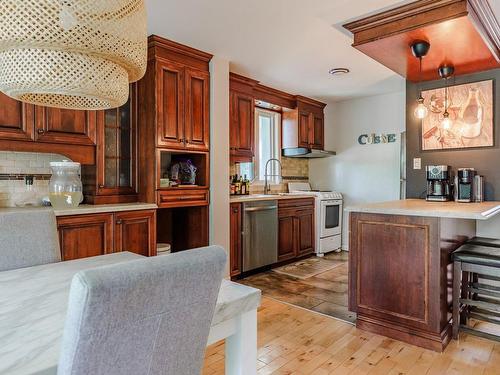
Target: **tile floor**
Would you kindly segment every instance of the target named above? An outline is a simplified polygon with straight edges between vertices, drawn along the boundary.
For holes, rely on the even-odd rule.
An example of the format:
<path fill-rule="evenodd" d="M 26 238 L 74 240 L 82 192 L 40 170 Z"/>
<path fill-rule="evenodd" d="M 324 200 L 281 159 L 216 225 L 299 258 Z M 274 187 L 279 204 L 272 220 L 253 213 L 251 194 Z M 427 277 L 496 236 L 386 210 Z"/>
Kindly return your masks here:
<path fill-rule="evenodd" d="M 327 261 L 334 260 L 340 262 L 340 265 L 332 269 L 304 279 L 301 279 L 278 273 L 271 270 L 251 276 L 239 281 L 244 284 L 256 287 L 262 290 L 263 296 L 325 314 L 352 323 L 355 321 L 356 317 L 354 313 L 348 311 L 347 306 L 348 278 L 348 253 L 346 252 L 328 254 L 323 258 L 318 258 L 319 260 L 326 259 Z"/>

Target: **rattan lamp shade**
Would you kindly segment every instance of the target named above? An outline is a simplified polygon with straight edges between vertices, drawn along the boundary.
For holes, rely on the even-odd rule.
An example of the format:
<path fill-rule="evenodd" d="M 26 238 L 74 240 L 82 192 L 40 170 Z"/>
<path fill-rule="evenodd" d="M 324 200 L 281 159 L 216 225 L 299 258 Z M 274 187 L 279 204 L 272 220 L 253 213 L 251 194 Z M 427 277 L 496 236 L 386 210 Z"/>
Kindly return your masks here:
<path fill-rule="evenodd" d="M 52 107 L 95 110 L 118 107 L 127 102 L 129 83 L 139 80 L 145 73 L 147 61 L 147 39 L 146 14 L 144 0 L 0 0 L 0 91 L 17 100 L 34 104 Z"/>

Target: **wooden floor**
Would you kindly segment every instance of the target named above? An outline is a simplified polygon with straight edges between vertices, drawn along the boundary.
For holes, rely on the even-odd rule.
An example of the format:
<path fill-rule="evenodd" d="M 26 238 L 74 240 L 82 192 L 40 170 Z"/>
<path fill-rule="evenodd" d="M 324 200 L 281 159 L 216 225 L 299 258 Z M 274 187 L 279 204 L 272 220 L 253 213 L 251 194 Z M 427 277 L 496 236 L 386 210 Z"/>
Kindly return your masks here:
<path fill-rule="evenodd" d="M 319 273 L 314 276 L 300 279 L 281 274 L 274 271 L 269 271 L 251 276 L 239 281 L 244 284 L 255 287 L 262 290 L 263 295 L 271 298 L 315 311 L 350 322 L 354 322 L 356 318 L 355 314 L 348 311 L 348 256 L 347 252 L 327 254 L 324 258 L 312 258 L 320 263 L 325 261 L 330 262 L 334 262 L 339 265 L 328 271 Z"/>
<path fill-rule="evenodd" d="M 357 329 L 353 325 L 323 315 L 264 297 L 258 315 L 258 373 L 262 375 L 267 374 L 323 375 L 330 374 L 371 374 L 394 375 L 404 374 L 419 375 L 425 374 L 472 375 L 487 375 L 500 374 L 500 344 L 489 340 L 463 334 L 460 342 L 452 341 L 443 354 L 430 351 Z M 203 375 L 224 374 L 224 343 L 220 342 L 210 346 L 207 350 Z"/>

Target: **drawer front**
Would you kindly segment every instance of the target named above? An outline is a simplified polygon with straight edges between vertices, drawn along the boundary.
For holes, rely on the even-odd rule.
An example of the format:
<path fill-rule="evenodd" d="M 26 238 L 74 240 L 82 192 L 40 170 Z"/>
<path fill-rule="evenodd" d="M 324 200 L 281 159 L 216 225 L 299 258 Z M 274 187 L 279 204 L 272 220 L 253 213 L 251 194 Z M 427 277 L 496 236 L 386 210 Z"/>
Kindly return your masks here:
<path fill-rule="evenodd" d="M 314 198 L 310 197 L 312 198 L 308 198 L 286 199 L 282 199 L 278 201 L 278 204 L 280 209 L 294 208 L 314 208 Z"/>
<path fill-rule="evenodd" d="M 176 207 L 199 206 L 209 205 L 209 191 L 206 189 L 201 189 L 197 190 L 179 190 L 157 191 L 157 205 L 161 208 Z"/>

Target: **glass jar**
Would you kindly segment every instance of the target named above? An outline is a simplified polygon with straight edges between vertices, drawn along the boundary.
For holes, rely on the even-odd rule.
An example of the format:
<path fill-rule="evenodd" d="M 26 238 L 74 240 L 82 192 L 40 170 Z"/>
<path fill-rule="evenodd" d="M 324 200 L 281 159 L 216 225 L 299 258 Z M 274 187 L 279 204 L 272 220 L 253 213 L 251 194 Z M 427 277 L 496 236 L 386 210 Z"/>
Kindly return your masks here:
<path fill-rule="evenodd" d="M 80 204 L 83 199 L 82 186 L 82 182 L 80 176 L 80 163 L 65 160 L 60 162 L 51 162 L 50 166 L 52 170 L 52 175 L 49 184 L 49 198 L 52 206 L 56 209 L 60 209 L 76 207 Z"/>

